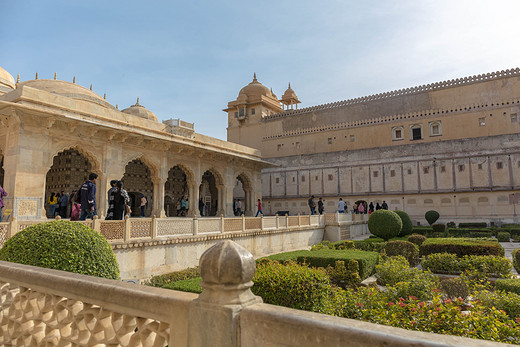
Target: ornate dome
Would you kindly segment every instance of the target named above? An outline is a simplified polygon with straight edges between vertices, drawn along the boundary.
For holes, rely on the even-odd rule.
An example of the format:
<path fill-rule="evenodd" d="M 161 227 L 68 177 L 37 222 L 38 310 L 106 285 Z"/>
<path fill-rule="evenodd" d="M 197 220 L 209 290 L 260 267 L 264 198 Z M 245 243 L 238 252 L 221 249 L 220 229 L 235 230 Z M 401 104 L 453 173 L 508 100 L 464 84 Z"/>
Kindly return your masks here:
<path fill-rule="evenodd" d="M 16 85 L 15 86 L 15 81 L 12 75 L 6 71 L 6 70 L 1 67 L 0 68 L 0 86 L 5 87 L 12 89 L 14 89 Z"/>
<path fill-rule="evenodd" d="M 263 95 L 263 96 L 267 96 L 272 98 L 276 98 L 272 92 L 271 93 L 270 89 L 263 85 L 259 82 L 258 81 L 256 77 L 256 72 L 254 75 L 253 81 L 246 86 L 241 89 L 239 93 L 239 97 L 240 99 L 241 95 L 245 95 L 249 98 L 258 98 Z"/>
<path fill-rule="evenodd" d="M 291 87 L 289 82 L 288 88 L 284 93 L 282 97 L 282 99 L 290 99 L 292 98 L 297 99 L 297 97 L 294 91 Z"/>
<path fill-rule="evenodd" d="M 88 101 L 109 108 L 115 108 L 100 96 L 92 91 L 80 85 L 69 82 L 59 80 L 39 79 L 37 80 L 31 80 L 18 83 L 18 87 L 25 86 L 45 91 L 51 93 L 75 99 Z"/>
<path fill-rule="evenodd" d="M 137 103 L 121 111 L 124 113 L 130 114 L 136 116 L 146 119 L 158 122 L 158 119 L 156 115 L 152 112 L 148 110 L 143 106 L 139 104 L 139 98 L 137 98 Z"/>

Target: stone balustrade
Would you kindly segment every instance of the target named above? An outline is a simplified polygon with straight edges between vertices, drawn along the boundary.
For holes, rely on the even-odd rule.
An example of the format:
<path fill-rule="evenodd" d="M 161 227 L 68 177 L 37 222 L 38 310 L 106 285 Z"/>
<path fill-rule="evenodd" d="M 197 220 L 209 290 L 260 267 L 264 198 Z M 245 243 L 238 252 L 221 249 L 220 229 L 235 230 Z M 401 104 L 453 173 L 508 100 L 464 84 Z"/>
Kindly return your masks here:
<path fill-rule="evenodd" d="M 127 242 L 131 240 L 159 240 L 179 236 L 211 235 L 232 232 L 261 231 L 276 230 L 315 226 L 325 226 L 325 216 L 301 216 L 235 217 L 181 218 L 127 218 L 123 220 L 102 220 L 96 217 L 91 220 L 77 222 L 85 224 L 104 235 L 107 240 L 112 243 Z M 13 217 L 10 222 L 0 223 L 0 248 L 9 237 L 33 224 L 49 221 L 50 220 L 25 220 L 21 221 Z"/>
<path fill-rule="evenodd" d="M 206 250 L 200 259 L 203 293 L 199 295 L 137 285 L 60 271 L 4 262 L 0 262 L 0 346 L 141 346 L 145 347 L 174 346 L 203 347 L 266 346 L 354 346 L 363 347 L 392 346 L 429 347 L 450 346 L 487 347 L 504 345 L 498 343 L 458 337 L 411 331 L 347 319 L 264 304 L 261 298 L 253 295 L 250 289 L 255 271 L 255 261 L 247 250 L 230 240 L 218 243 Z"/>

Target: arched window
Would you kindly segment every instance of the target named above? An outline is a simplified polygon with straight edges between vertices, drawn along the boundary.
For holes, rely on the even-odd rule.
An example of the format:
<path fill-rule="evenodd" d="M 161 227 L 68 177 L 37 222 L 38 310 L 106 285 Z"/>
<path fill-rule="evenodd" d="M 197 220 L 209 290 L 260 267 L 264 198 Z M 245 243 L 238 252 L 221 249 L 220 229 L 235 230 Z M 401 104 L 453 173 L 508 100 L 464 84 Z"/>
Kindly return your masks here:
<path fill-rule="evenodd" d="M 432 121 L 434 122 L 429 122 L 429 128 L 430 136 L 438 136 L 442 135 L 442 129 L 441 122 L 439 121 Z"/>
<path fill-rule="evenodd" d="M 403 140 L 404 138 L 404 129 L 402 126 L 392 127 L 392 140 Z"/>
<path fill-rule="evenodd" d="M 415 125 L 410 125 L 410 140 L 419 140 L 423 139 L 422 126 L 422 124 L 413 124 Z"/>

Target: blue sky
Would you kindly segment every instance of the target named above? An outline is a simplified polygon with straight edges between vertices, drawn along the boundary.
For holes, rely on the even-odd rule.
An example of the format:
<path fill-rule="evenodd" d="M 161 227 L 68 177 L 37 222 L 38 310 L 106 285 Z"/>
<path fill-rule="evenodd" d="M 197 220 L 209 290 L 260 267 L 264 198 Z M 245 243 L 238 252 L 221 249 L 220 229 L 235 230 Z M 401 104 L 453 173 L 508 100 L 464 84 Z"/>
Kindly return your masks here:
<path fill-rule="evenodd" d="M 227 116 L 222 110 L 252 78 L 255 71 L 260 82 L 269 87 L 280 97 L 290 83 L 305 107 L 454 78 L 506 69 L 520 66 L 520 25 L 517 18 L 520 8 L 520 1 L 441 0 L 363 1 L 148 1 L 22 1 L 0 0 L 0 11 L 3 15 L 0 27 L 0 65 L 15 77 L 19 74 L 22 81 L 33 79 L 37 71 L 40 78 L 53 78 L 56 71 L 59 79 L 70 81 L 76 75 L 76 83 L 88 87 L 93 83 L 93 90 L 100 95 L 107 94 L 107 101 L 122 109 L 134 104 L 137 99 L 161 119 L 178 118 L 195 123 L 196 132 L 222 139 L 226 138 Z"/>

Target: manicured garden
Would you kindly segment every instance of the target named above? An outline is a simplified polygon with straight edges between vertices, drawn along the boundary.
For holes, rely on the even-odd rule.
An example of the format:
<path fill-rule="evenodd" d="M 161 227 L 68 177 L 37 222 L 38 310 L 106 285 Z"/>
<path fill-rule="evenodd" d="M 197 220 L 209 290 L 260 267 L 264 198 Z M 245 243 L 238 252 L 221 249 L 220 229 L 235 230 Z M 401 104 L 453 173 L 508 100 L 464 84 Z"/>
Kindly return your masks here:
<path fill-rule="evenodd" d="M 520 250 L 513 251 L 513 261 L 504 257 L 504 250 L 496 238 L 502 230 L 516 230 L 516 226 L 490 230 L 481 225 L 463 225 L 458 228 L 452 225 L 448 228 L 434 224 L 439 217 L 431 210 L 426 219 L 433 225 L 420 234 L 409 234 L 417 231 L 417 227 L 411 227 L 403 214 L 380 210 L 373 213 L 369 219 L 369 227 L 376 237 L 361 241 L 322 242 L 309 250 L 281 253 L 257 260 L 257 268 L 252 289 L 253 293 L 262 297 L 266 303 L 408 329 L 476 338 L 515 344 L 520 344 L 520 280 L 512 274 L 512 269 L 520 270 Z M 164 276 L 153 277 L 148 284 L 178 290 L 201 292 L 199 271 L 195 268 Z M 485 238 L 477 238 L 477 233 L 486 232 Z M 405 223 L 407 230 L 403 232 Z"/>

